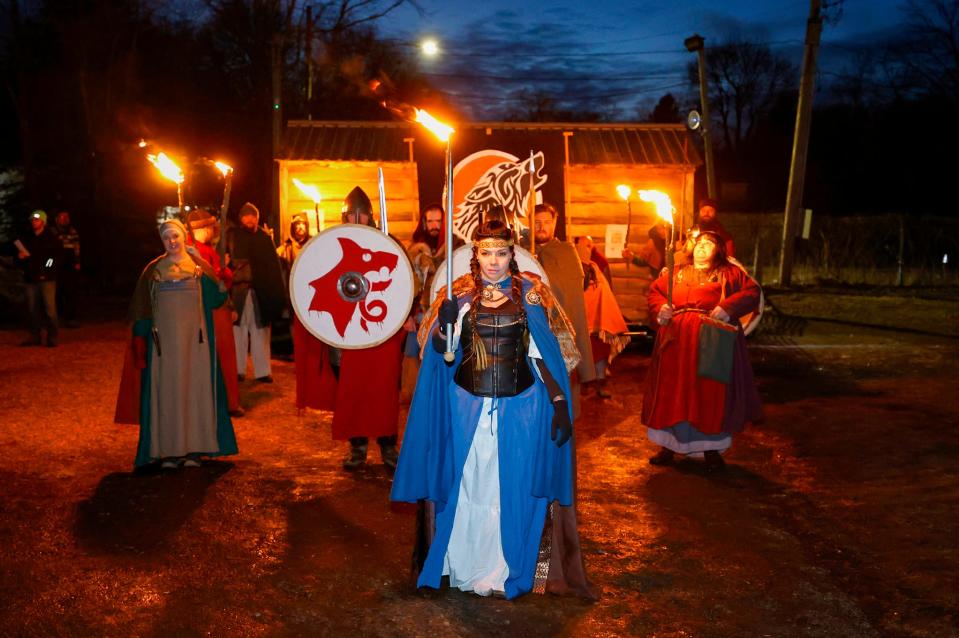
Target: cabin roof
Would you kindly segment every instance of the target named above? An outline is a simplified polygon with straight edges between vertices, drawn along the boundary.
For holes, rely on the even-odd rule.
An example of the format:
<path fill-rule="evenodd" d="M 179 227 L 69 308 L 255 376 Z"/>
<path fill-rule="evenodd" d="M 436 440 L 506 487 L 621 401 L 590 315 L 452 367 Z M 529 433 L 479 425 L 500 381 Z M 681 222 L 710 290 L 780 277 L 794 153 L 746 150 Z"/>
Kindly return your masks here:
<path fill-rule="evenodd" d="M 459 129 L 476 130 L 514 131 L 532 133 L 555 131 L 557 135 L 570 132 L 570 164 L 700 165 L 702 161 L 696 145 L 683 124 L 617 123 L 537 123 L 515 122 L 475 122 L 461 125 Z M 421 131 L 411 123 L 402 122 L 291 120 L 285 130 L 279 159 L 403 162 L 409 161 L 408 138 L 417 139 Z"/>

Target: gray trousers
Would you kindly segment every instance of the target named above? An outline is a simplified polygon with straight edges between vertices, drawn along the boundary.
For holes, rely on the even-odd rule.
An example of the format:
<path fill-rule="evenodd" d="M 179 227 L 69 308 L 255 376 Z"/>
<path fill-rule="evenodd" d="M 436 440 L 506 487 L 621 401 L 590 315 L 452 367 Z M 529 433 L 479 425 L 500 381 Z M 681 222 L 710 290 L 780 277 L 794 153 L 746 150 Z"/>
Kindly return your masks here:
<path fill-rule="evenodd" d="M 56 281 L 44 281 L 43 282 L 29 283 L 25 285 L 26 300 L 29 317 L 31 336 L 35 341 L 40 342 L 41 338 L 41 330 L 46 326 L 48 343 L 56 345 L 58 332 L 58 323 L 56 305 Z"/>

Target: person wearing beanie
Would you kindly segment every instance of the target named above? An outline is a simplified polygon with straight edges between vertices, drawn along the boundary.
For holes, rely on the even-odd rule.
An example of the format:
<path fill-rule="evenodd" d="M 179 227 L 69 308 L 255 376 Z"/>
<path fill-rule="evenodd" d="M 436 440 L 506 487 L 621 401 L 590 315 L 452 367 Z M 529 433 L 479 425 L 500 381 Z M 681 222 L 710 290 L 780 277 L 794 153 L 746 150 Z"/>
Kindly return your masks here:
<path fill-rule="evenodd" d="M 272 384 L 270 343 L 272 322 L 280 318 L 286 306 L 286 297 L 280 265 L 271 236 L 259 226 L 259 212 L 256 206 L 248 202 L 241 207 L 239 214 L 240 228 L 231 229 L 228 238 L 228 251 L 234 274 L 234 281 L 231 297 L 238 316 L 234 326 L 234 335 L 237 347 L 237 369 L 241 380 L 245 375 L 248 357 L 252 359 L 253 371 L 257 381 Z"/>
<path fill-rule="evenodd" d="M 38 346 L 42 344 L 42 331 L 46 329 L 47 347 L 56 347 L 58 337 L 58 319 L 56 305 L 57 266 L 60 258 L 61 245 L 55 234 L 47 225 L 47 213 L 39 209 L 33 211 L 29 218 L 32 231 L 22 236 L 14 242 L 24 269 L 25 296 L 28 313 L 30 337 L 19 345 L 24 346 Z"/>
<path fill-rule="evenodd" d="M 243 416 L 245 412 L 240 403 L 237 364 L 237 358 L 232 316 L 233 312 L 232 305 L 229 301 L 213 311 L 217 355 L 226 388 L 228 406 L 230 415 L 236 417 Z M 206 210 L 199 208 L 192 211 L 187 218 L 191 236 L 187 238 L 188 250 L 195 250 L 197 256 L 210 265 L 227 292 L 232 288 L 233 274 L 231 269 L 223 265 L 214 244 L 219 232 L 219 223 L 216 217 Z"/>
<path fill-rule="evenodd" d="M 336 381 L 330 359 L 330 347 L 312 335 L 300 321 L 291 305 L 289 309 L 290 323 L 290 330 L 293 346 L 296 381 L 295 404 L 298 411 L 308 408 L 317 410 L 332 411 L 335 405 Z M 293 214 L 290 225 L 290 236 L 276 249 L 280 259 L 287 291 L 289 279 L 293 266 L 301 251 L 311 237 L 309 230 L 309 219 L 305 213 Z"/>
<path fill-rule="evenodd" d="M 725 252 L 727 257 L 735 258 L 735 248 L 732 236 L 729 232 L 720 222 L 718 218 L 718 207 L 716 201 L 710 198 L 705 198 L 700 201 L 696 221 L 696 225 L 700 232 L 712 232 L 717 234 L 721 238 L 725 245 Z M 691 257 L 691 248 L 689 251 Z"/>
<path fill-rule="evenodd" d="M 166 252 L 148 264 L 138 279 L 131 304 L 132 338 L 125 359 L 114 422 L 139 425 L 139 439 L 134 464 L 137 468 L 157 462 L 164 469 L 200 466 L 201 458 L 235 454 L 238 450 L 228 407 L 222 371 L 217 361 L 213 312 L 227 301 L 227 295 L 211 266 L 204 260 L 187 251 L 187 229 L 178 219 L 162 222 L 159 231 Z"/>

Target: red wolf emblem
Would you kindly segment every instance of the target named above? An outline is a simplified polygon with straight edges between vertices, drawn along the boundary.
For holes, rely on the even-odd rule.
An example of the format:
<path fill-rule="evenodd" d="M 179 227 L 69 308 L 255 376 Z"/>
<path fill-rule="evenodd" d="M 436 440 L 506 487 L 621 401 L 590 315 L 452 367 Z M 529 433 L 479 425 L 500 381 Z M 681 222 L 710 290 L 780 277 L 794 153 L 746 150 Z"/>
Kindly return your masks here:
<path fill-rule="evenodd" d="M 360 275 L 371 293 L 385 290 L 392 284 L 392 279 L 371 283 L 365 274 L 371 272 L 377 272 L 385 267 L 391 274 L 397 266 L 398 256 L 392 253 L 380 251 L 372 251 L 361 246 L 349 238 L 337 237 L 343 253 L 341 260 L 327 273 L 311 282 L 310 286 L 314 289 L 314 295 L 309 307 L 310 311 L 326 312 L 330 314 L 337 332 L 344 338 L 347 328 L 358 310 L 361 315 L 361 328 L 369 333 L 367 321 L 380 322 L 387 316 L 387 305 L 381 300 L 367 301 L 365 297 L 355 302 L 343 298 L 338 289 L 340 278 L 345 274 L 353 272 Z"/>
<path fill-rule="evenodd" d="M 481 215 L 494 206 L 502 206 L 515 217 L 505 220 L 512 226 L 518 228 L 523 226 L 519 218 L 527 215 L 530 186 L 530 170 L 532 162 L 533 187 L 538 190 L 547 182 L 547 176 L 539 173 L 545 166 L 544 152 L 539 152 L 522 161 L 511 155 L 496 150 L 486 150 L 470 155 L 457 165 L 455 172 L 458 179 L 454 179 L 455 193 L 467 192 L 458 204 L 454 218 L 454 227 L 458 235 L 468 241 L 479 224 Z M 477 175 L 477 168 L 482 171 Z"/>

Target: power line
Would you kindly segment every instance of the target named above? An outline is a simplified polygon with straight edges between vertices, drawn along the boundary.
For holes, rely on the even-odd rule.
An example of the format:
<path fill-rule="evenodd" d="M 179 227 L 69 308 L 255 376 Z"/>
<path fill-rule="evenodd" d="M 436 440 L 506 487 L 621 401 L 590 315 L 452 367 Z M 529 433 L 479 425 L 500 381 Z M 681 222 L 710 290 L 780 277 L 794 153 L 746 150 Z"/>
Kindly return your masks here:
<path fill-rule="evenodd" d="M 685 49 L 659 49 L 657 50 L 615 51 L 580 53 L 533 53 L 525 51 L 521 54 L 513 54 L 513 57 L 520 57 L 524 59 L 556 58 L 561 59 L 587 59 L 599 57 L 623 57 L 649 55 L 676 54 L 689 55 Z M 457 58 L 497 59 L 502 57 L 503 53 L 474 53 L 462 52 L 456 49 L 447 49 L 448 54 Z M 774 46 L 803 44 L 803 40 L 794 38 L 783 40 L 760 42 L 748 42 L 748 44 L 756 46 Z M 400 42 L 399 45 L 418 49 L 418 44 L 410 42 Z"/>
<path fill-rule="evenodd" d="M 549 76 L 539 75 L 534 72 L 528 75 L 517 75 L 513 76 L 495 75 L 447 73 L 422 73 L 427 77 L 472 80 L 491 80 L 525 82 L 553 82 L 576 81 L 594 81 L 613 82 L 673 78 L 680 72 L 652 74 L 643 74 L 620 76 L 602 76 L 598 75 L 582 76 Z"/>
<path fill-rule="evenodd" d="M 577 99 L 600 99 L 616 97 L 621 97 L 661 92 L 672 88 L 676 88 L 689 85 L 688 81 L 661 86 L 643 89 L 635 89 L 625 90 L 600 94 L 591 94 L 585 95 Z M 504 95 L 474 94 L 451 91 L 446 91 L 449 95 L 461 98 L 470 99 L 480 99 L 488 101 L 496 101 L 503 102 L 525 100 L 528 96 L 521 95 Z"/>

